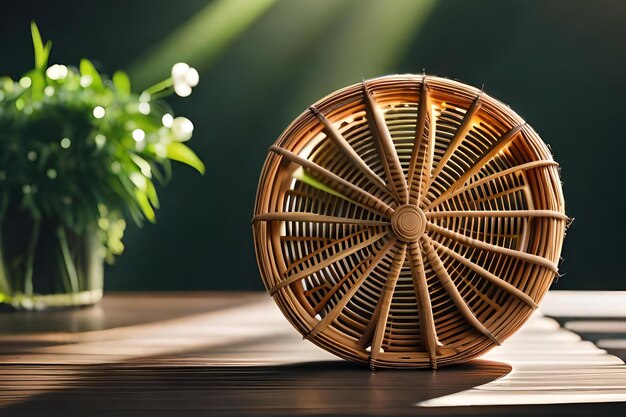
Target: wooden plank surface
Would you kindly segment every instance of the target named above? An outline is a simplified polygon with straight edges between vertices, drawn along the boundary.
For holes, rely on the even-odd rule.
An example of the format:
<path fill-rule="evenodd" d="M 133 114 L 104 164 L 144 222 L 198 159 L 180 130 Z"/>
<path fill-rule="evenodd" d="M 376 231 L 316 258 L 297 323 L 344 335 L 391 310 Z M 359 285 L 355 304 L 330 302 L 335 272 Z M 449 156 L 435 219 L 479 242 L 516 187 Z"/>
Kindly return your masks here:
<path fill-rule="evenodd" d="M 625 409 L 624 403 L 592 403 L 606 400 L 609 393 L 621 395 L 624 390 L 623 363 L 541 316 L 488 357 L 460 366 L 432 371 L 375 371 L 339 360 L 300 338 L 283 317 L 267 295 L 255 293 L 189 293 L 185 294 L 110 294 L 97 306 L 79 310 L 42 313 L 0 313 L 0 416 L 56 415 L 67 416 L 272 415 L 421 415 L 571 415 L 615 414 Z M 556 395 L 555 385 L 566 383 L 570 394 L 575 381 L 588 390 L 587 404 L 533 405 L 538 396 Z M 521 388 L 528 390 L 528 375 L 537 388 L 528 402 L 520 401 Z M 571 376 L 553 368 L 560 363 L 570 365 Z M 552 381 L 536 371 L 551 371 Z M 596 395 L 588 388 L 594 384 Z"/>

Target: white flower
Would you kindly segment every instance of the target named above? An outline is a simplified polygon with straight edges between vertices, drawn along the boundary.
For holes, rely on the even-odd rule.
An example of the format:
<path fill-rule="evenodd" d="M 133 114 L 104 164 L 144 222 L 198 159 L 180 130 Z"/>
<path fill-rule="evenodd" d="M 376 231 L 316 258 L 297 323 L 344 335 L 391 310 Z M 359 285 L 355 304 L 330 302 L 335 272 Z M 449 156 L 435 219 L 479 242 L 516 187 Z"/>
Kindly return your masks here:
<path fill-rule="evenodd" d="M 93 77 L 90 75 L 84 75 L 80 77 L 80 81 L 79 82 L 81 86 L 81 87 L 86 88 L 90 86 L 93 82 Z"/>
<path fill-rule="evenodd" d="M 190 139 L 192 135 L 194 127 L 192 122 L 188 119 L 184 117 L 176 117 L 172 122 L 171 128 L 172 134 L 175 140 L 180 142 L 184 142 Z"/>
<path fill-rule="evenodd" d="M 25 89 L 30 87 L 32 83 L 32 81 L 30 77 L 24 76 L 19 80 L 19 84 Z"/>
<path fill-rule="evenodd" d="M 132 137 L 136 142 L 140 142 L 144 140 L 145 138 L 145 134 L 144 130 L 140 129 L 134 129 L 132 132 Z"/>
<path fill-rule="evenodd" d="M 197 86 L 199 79 L 199 75 L 196 69 L 183 62 L 174 64 L 171 71 L 171 75 L 173 82 L 174 90 L 176 94 L 182 97 L 186 97 L 190 95 L 193 87 Z"/>
<path fill-rule="evenodd" d="M 141 102 L 138 106 L 138 109 L 141 114 L 148 115 L 150 112 L 151 108 L 149 103 L 145 102 Z"/>
<path fill-rule="evenodd" d="M 46 70 L 46 74 L 50 79 L 55 80 L 60 80 L 66 78 L 68 74 L 68 70 L 66 66 L 58 64 L 55 64 L 51 66 Z"/>
<path fill-rule="evenodd" d="M 172 115 L 168 113 L 167 113 L 163 115 L 162 119 L 162 123 L 165 127 L 169 128 L 172 126 L 173 120 L 174 120 Z"/>
<path fill-rule="evenodd" d="M 101 106 L 96 106 L 93 110 L 93 115 L 96 119 L 100 119 L 104 117 L 106 113 L 106 110 Z"/>

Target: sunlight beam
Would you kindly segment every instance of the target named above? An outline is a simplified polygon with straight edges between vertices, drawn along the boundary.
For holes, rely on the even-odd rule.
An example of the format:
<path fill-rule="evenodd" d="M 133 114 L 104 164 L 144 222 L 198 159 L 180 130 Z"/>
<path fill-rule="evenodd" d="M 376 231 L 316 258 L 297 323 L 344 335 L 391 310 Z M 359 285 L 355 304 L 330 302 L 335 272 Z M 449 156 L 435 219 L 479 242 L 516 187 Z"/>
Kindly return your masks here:
<path fill-rule="evenodd" d="M 159 44 L 155 46 L 131 65 L 128 71 L 132 79 L 138 79 L 142 86 L 149 85 L 162 79 L 172 65 L 177 62 L 183 61 L 197 67 L 206 67 L 255 21 L 274 4 L 277 0 L 215 0 L 194 15 L 168 36 Z"/>

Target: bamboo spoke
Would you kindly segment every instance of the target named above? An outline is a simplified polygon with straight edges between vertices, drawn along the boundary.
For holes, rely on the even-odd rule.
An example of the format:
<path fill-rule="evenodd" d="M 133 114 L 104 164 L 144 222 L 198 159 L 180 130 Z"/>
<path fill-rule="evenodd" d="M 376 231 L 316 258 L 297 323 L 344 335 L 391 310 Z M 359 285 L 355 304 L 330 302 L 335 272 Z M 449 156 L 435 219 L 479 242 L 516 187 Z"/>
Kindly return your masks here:
<path fill-rule="evenodd" d="M 423 246 L 429 262 L 433 268 L 437 277 L 441 284 L 452 300 L 465 320 L 480 333 L 497 345 L 501 344 L 489 330 L 478 320 L 464 300 L 444 266 L 440 258 L 428 240 L 423 240 Z"/>
<path fill-rule="evenodd" d="M 521 300 L 534 309 L 538 307 L 535 301 L 528 295 L 516 287 L 505 281 L 501 278 L 490 272 L 484 268 L 447 247 L 438 242 L 433 240 L 426 236 L 425 236 L 431 244 L 433 244 L 447 255 L 458 261 L 482 277 L 505 291 Z"/>
<path fill-rule="evenodd" d="M 409 168 L 408 177 L 408 186 L 410 203 L 419 206 L 422 196 L 426 194 L 426 186 L 430 181 L 430 175 L 432 168 L 433 153 L 435 136 L 435 120 L 428 89 L 425 78 L 422 83 L 419 102 L 415 136 Z M 427 120 L 429 124 L 428 131 L 426 133 L 426 124 Z M 415 178 L 417 170 L 417 183 Z"/>
<path fill-rule="evenodd" d="M 462 210 L 458 211 L 434 211 L 426 212 L 425 215 L 427 218 L 468 217 L 487 217 L 491 218 L 496 217 L 525 217 L 550 218 L 562 220 L 568 220 L 569 218 L 564 214 L 560 212 L 552 210 L 483 210 Z"/>
<path fill-rule="evenodd" d="M 365 265 L 366 268 L 373 259 L 375 255 L 371 255 L 366 258 L 362 260 L 344 276 L 337 282 L 320 301 L 314 309 L 316 313 L 321 312 L 328 302 L 332 297 L 342 286 L 350 277 L 358 271 Z"/>
<path fill-rule="evenodd" d="M 277 146 L 272 146 L 269 150 L 281 155 L 290 161 L 310 170 L 320 175 L 329 180 L 341 185 L 354 193 L 359 195 L 363 199 L 366 206 L 384 216 L 389 216 L 393 213 L 393 209 L 383 201 L 377 197 L 347 181 L 323 167 L 313 162 L 299 156 L 292 152 Z"/>
<path fill-rule="evenodd" d="M 357 342 L 357 346 L 362 350 L 366 345 L 370 345 L 370 353 L 371 351 L 371 343 L 372 339 L 380 313 L 382 302 L 382 298 L 379 298 L 374 311 L 371 316 L 367 325 L 365 329 Z"/>
<path fill-rule="evenodd" d="M 515 138 L 527 124 L 522 124 L 513 128 L 496 140 L 483 155 L 482 157 L 475 162 L 443 193 L 428 206 L 434 206 L 447 194 L 453 191 L 457 187 L 462 185 L 479 171 Z"/>
<path fill-rule="evenodd" d="M 455 190 L 449 189 L 442 194 L 427 207 L 428 211 L 445 201 L 471 189 L 488 182 L 496 180 L 505 176 L 532 169 L 541 167 L 558 166 L 558 162 L 546 160 L 542 160 L 540 161 L 534 161 L 515 166 L 502 171 L 496 172 L 473 182 L 470 184 L 460 187 Z"/>
<path fill-rule="evenodd" d="M 370 123 L 373 139 L 376 141 L 381 154 L 389 186 L 398 198 L 400 203 L 404 204 L 408 203 L 408 189 L 405 176 L 396 149 L 389 131 L 382 111 L 375 101 L 365 82 L 363 82 L 363 92 L 365 99 L 366 110 L 369 115 L 368 120 Z"/>
<path fill-rule="evenodd" d="M 327 313 L 305 337 L 311 339 L 315 337 L 329 326 L 339 315 L 345 306 L 358 290 L 363 283 L 369 276 L 374 269 L 379 263 L 390 251 L 396 243 L 396 239 L 390 239 L 376 255 L 370 264 L 360 277 L 356 281 L 354 284 L 338 302 L 331 311 Z"/>
<path fill-rule="evenodd" d="M 436 225 L 428 221 L 426 228 L 443 236 L 454 240 L 462 244 L 484 250 L 512 257 L 544 267 L 555 273 L 559 271 L 556 263 L 540 256 L 517 250 L 495 245 L 477 240 L 467 236 Z"/>
<path fill-rule="evenodd" d="M 372 237 L 373 232 L 371 228 L 365 228 L 352 233 L 339 239 L 330 239 L 329 243 L 294 261 L 285 268 L 285 277 L 288 277 L 304 264 L 323 254 L 328 255 L 328 253 L 332 254 L 340 250 L 342 246 L 350 246 L 356 242 L 363 240 L 366 240 Z"/>
<path fill-rule="evenodd" d="M 401 243 L 396 246 L 396 250 L 392 262 L 381 296 L 380 312 L 376 321 L 376 325 L 372 342 L 371 349 L 370 365 L 376 360 L 381 350 L 392 300 L 395 289 L 406 255 L 406 243 Z"/>
<path fill-rule="evenodd" d="M 418 242 L 411 242 L 408 249 L 410 263 L 413 279 L 414 288 L 420 316 L 420 327 L 423 344 L 429 355 L 431 368 L 436 370 L 437 366 L 437 348 L 438 342 L 430 296 L 421 251 Z"/>
<path fill-rule="evenodd" d="M 386 183 L 372 170 L 352 147 L 344 137 L 320 111 L 314 106 L 309 107 L 309 109 L 312 113 L 324 127 L 326 134 L 358 170 L 364 175 L 378 188 L 388 194 L 391 195 Z"/>
<path fill-rule="evenodd" d="M 475 115 L 482 105 L 481 100 L 481 96 L 478 95 L 466 113 L 459 127 L 453 137 L 444 154 L 433 171 L 430 184 L 434 183 L 451 157 L 456 151 L 471 129 L 472 125 L 472 121 Z"/>
<path fill-rule="evenodd" d="M 532 205 L 532 195 L 529 188 L 528 184 L 524 182 L 523 184 L 515 187 L 508 188 L 503 191 L 494 194 L 490 194 L 485 196 L 481 198 L 473 198 L 469 201 L 475 208 L 482 204 L 489 201 L 502 200 L 504 197 L 516 194 L 520 192 L 524 193 L 525 203 L 530 206 Z"/>
<path fill-rule="evenodd" d="M 513 334 L 532 313 L 558 273 L 558 260 L 568 223 L 558 165 L 539 135 L 505 104 L 469 85 L 434 76 L 404 74 L 371 79 L 339 90 L 314 104 L 287 127 L 271 149 L 260 177 L 252 221 L 256 256 L 265 286 L 288 319 L 305 338 L 343 358 L 377 368 L 432 368 L 461 363 L 476 357 Z"/>
<path fill-rule="evenodd" d="M 323 283 L 318 285 L 310 289 L 304 291 L 305 298 L 310 296 L 313 294 L 323 290 L 329 287 L 329 285 L 325 282 Z"/>
<path fill-rule="evenodd" d="M 315 200 L 324 204 L 331 204 L 332 197 L 338 198 L 352 205 L 362 209 L 377 216 L 384 216 L 384 214 L 374 209 L 371 204 L 365 204 L 347 196 L 347 195 L 328 185 L 323 182 L 316 179 L 309 171 L 302 167 L 301 167 L 292 173 L 292 178 L 297 180 L 309 187 L 313 189 L 313 193 L 300 191 L 299 189 L 288 189 L 284 192 L 286 196 L 292 196 L 303 197 L 307 199 Z M 317 191 L 321 191 L 331 197 L 330 201 L 326 201 L 323 197 L 315 193 Z"/>
<path fill-rule="evenodd" d="M 270 291 L 270 295 L 274 295 L 278 291 L 286 286 L 291 284 L 296 281 L 304 278 L 327 267 L 335 262 L 353 254 L 358 251 L 367 247 L 379 240 L 387 234 L 387 231 L 382 231 L 363 241 L 356 244 L 347 246 L 347 247 L 333 253 L 326 257 L 321 261 L 302 270 L 289 275 L 273 287 Z M 355 236 L 364 232 L 361 231 L 327 245 L 297 262 L 289 267 L 290 272 L 297 265 L 312 258 L 316 255 L 324 252 L 343 243 L 355 238 Z"/>
<path fill-rule="evenodd" d="M 322 223 L 345 224 L 352 224 L 366 226 L 384 226 L 389 224 L 389 221 L 383 220 L 373 220 L 352 218 L 329 216 L 303 212 L 278 212 L 274 213 L 266 213 L 253 216 L 253 221 L 284 221 L 307 222 Z"/>

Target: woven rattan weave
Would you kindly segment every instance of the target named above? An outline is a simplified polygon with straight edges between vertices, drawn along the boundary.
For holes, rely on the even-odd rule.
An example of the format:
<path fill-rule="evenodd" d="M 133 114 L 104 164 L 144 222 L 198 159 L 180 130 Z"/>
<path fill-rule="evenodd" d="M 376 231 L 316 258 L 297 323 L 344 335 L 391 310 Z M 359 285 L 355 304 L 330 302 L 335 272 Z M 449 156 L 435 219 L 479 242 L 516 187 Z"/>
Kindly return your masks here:
<path fill-rule="evenodd" d="M 337 91 L 319 101 L 295 120 L 270 149 L 259 182 L 253 225 L 256 254 L 264 284 L 288 320 L 306 339 L 343 358 L 379 367 L 435 367 L 466 361 L 501 343 L 526 321 L 554 280 L 567 222 L 558 167 L 546 145 L 529 125 L 507 106 L 475 88 L 459 82 L 433 76 L 397 75 L 368 80 Z"/>

